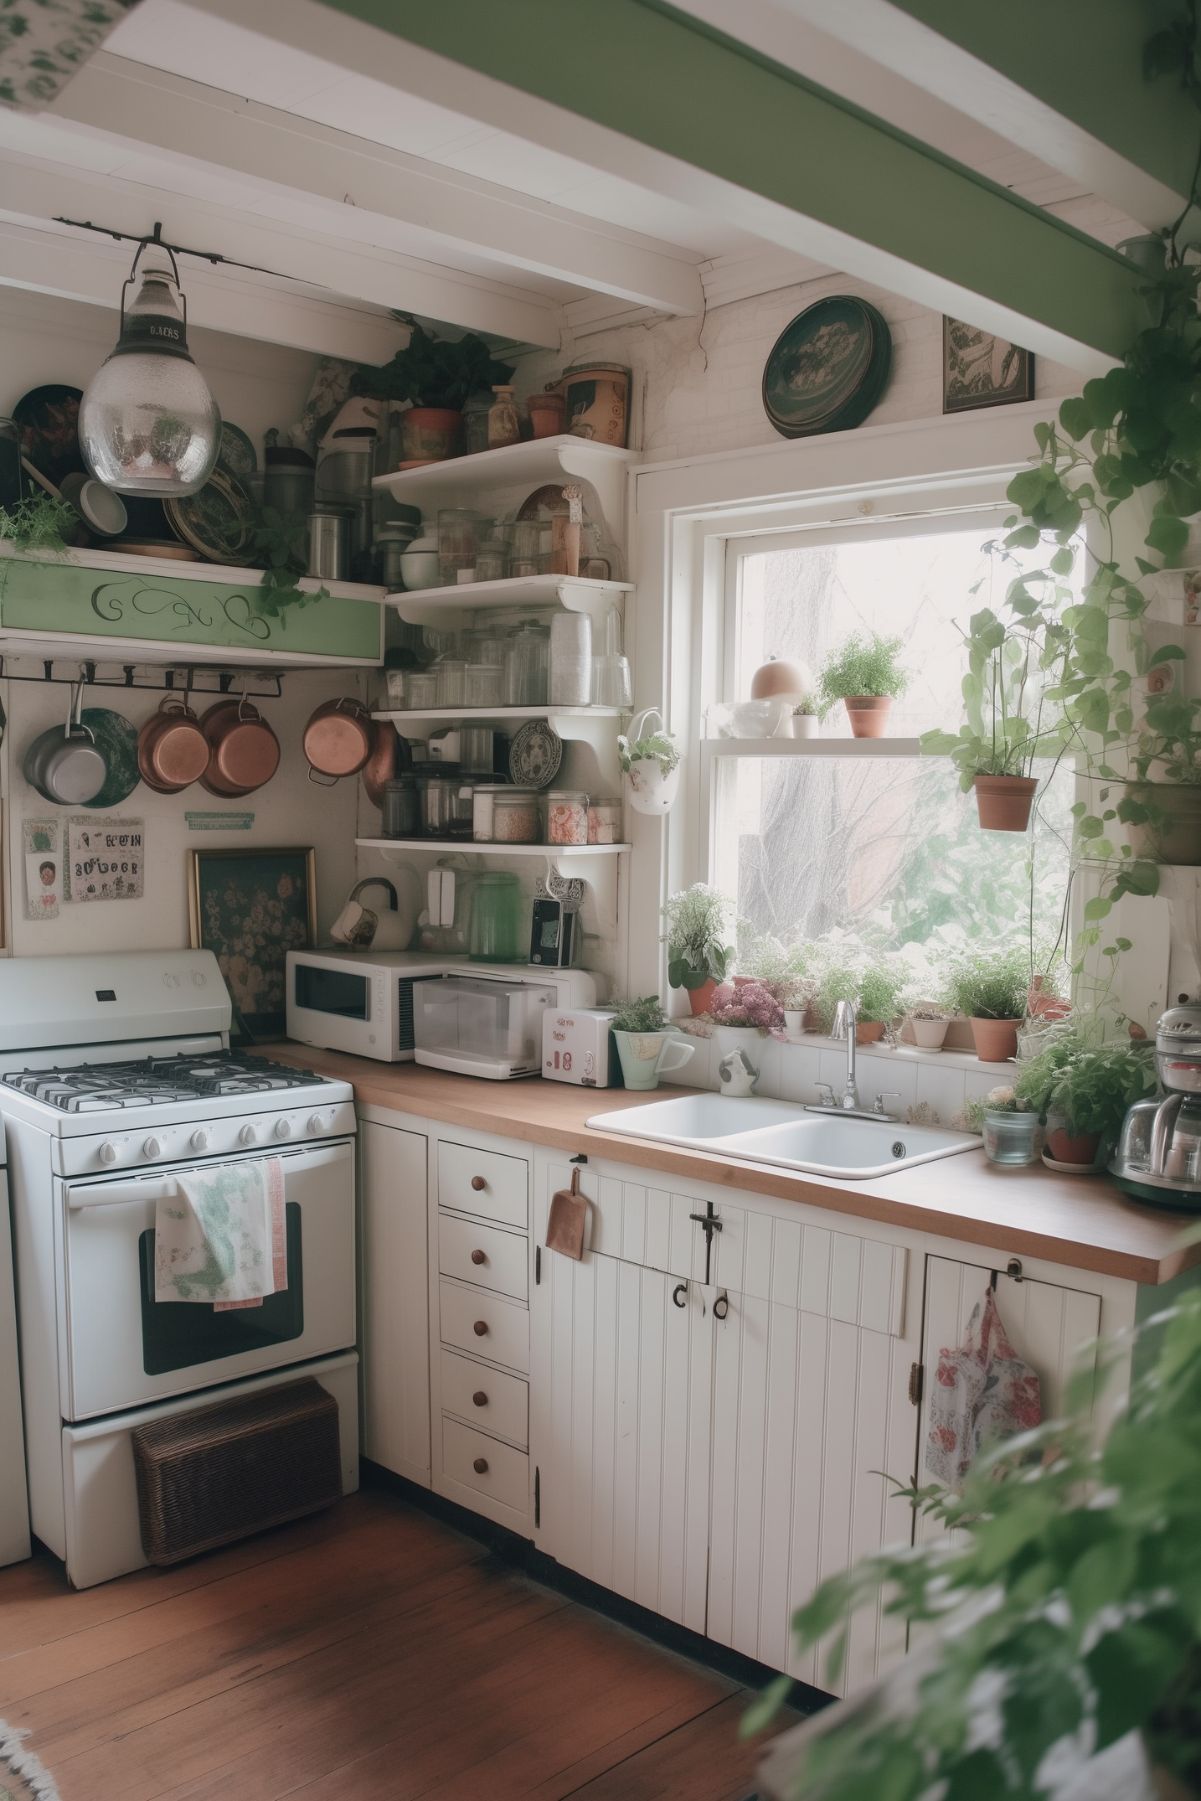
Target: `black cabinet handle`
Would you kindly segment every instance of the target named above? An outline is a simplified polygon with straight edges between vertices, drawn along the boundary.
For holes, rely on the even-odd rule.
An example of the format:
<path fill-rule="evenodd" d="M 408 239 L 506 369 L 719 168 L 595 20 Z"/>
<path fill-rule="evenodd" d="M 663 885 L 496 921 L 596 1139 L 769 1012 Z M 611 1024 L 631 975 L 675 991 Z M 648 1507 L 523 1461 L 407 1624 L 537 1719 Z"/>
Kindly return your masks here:
<path fill-rule="evenodd" d="M 729 1295 L 724 1290 L 715 1300 L 713 1308 L 714 1318 L 718 1320 L 723 1320 L 727 1317 L 729 1310 Z"/>
<path fill-rule="evenodd" d="M 688 1289 L 688 1282 L 680 1282 L 672 1292 L 672 1300 L 675 1307 L 683 1309 L 686 1305 L 686 1300 Z"/>

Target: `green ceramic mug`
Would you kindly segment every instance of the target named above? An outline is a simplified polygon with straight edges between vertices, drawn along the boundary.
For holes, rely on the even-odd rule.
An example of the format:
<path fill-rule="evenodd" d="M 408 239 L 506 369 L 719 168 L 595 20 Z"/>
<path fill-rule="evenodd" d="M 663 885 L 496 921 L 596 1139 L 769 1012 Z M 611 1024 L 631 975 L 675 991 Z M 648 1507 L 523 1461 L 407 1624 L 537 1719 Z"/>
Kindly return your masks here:
<path fill-rule="evenodd" d="M 660 1075 L 683 1067 L 695 1053 L 696 1045 L 679 1032 L 667 1031 L 637 1033 L 615 1030 L 613 1035 L 617 1045 L 625 1088 L 632 1090 L 651 1090 L 658 1086 Z"/>

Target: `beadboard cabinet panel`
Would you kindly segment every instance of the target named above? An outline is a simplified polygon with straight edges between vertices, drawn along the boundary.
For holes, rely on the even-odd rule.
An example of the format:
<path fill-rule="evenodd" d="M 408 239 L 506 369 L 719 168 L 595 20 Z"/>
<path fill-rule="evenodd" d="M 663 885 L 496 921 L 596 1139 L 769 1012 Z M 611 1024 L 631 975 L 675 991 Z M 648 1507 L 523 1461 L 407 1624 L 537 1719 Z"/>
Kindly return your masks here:
<path fill-rule="evenodd" d="M 361 1214 L 360 1240 L 362 1316 L 363 1450 L 366 1457 L 426 1487 L 431 1481 L 430 1368 L 429 1359 L 427 1193 L 427 1139 L 420 1134 L 365 1120 L 359 1126 Z"/>

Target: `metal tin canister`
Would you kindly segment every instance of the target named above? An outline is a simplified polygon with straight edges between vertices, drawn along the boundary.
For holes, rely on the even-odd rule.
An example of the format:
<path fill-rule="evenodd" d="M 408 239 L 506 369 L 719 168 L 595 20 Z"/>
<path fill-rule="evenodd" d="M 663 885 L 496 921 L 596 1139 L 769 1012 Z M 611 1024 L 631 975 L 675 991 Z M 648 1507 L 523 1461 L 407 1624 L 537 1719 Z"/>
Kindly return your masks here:
<path fill-rule="evenodd" d="M 348 569 L 350 512 L 343 508 L 318 504 L 308 515 L 308 575 L 313 578 L 329 580 L 345 580 Z"/>
<path fill-rule="evenodd" d="M 627 445 L 631 373 L 628 368 L 615 364 L 591 362 L 571 367 L 565 372 L 560 385 L 564 396 L 566 409 L 565 428 L 570 434 L 621 447 Z"/>

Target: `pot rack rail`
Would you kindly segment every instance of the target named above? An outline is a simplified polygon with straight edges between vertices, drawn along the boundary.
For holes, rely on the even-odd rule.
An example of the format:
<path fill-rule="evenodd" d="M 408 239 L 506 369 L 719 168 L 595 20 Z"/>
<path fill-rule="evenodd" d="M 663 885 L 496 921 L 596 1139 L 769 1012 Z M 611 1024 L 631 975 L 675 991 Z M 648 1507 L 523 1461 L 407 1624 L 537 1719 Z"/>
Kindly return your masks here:
<path fill-rule="evenodd" d="M 23 673 L 13 666 L 19 662 L 36 662 L 36 658 L 18 659 L 0 654 L 0 680 L 34 683 L 51 683 L 73 686 L 81 681 L 88 687 L 120 690 L 224 695 L 236 692 L 249 700 L 282 698 L 283 673 L 217 668 L 210 664 L 198 665 L 181 664 L 158 670 L 157 679 L 139 678 L 137 671 L 144 666 L 135 663 L 107 664 L 95 659 L 75 660 L 48 658 L 42 660 L 40 673 Z M 101 667 L 120 669 L 120 676 L 98 675 Z"/>

